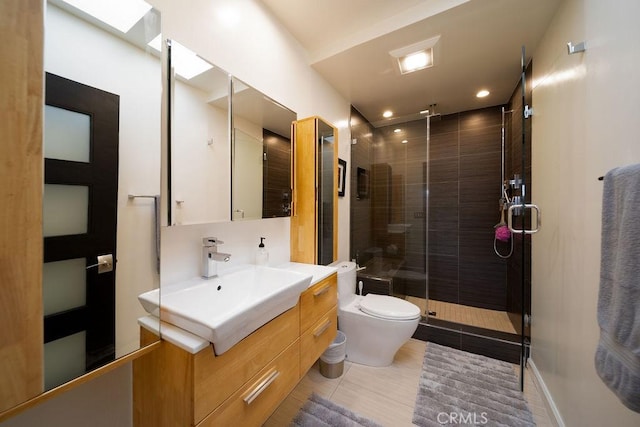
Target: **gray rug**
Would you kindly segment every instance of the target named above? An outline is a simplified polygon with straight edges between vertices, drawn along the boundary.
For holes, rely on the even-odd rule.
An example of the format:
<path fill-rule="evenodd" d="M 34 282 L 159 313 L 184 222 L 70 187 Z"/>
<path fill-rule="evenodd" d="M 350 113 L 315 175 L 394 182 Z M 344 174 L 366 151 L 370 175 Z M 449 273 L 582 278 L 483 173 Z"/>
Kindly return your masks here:
<path fill-rule="evenodd" d="M 534 420 L 523 395 L 519 388 L 519 380 L 511 364 L 490 358 L 442 346 L 429 342 L 426 349 L 414 412 L 413 423 L 419 426 L 468 425 L 506 426 L 510 427 L 535 426 Z"/>
<path fill-rule="evenodd" d="M 313 393 L 308 400 L 300 410 L 292 422 L 291 426 L 318 427 L 356 427 L 360 426 L 367 427 L 381 427 L 380 425 L 347 409 L 317 395 Z"/>

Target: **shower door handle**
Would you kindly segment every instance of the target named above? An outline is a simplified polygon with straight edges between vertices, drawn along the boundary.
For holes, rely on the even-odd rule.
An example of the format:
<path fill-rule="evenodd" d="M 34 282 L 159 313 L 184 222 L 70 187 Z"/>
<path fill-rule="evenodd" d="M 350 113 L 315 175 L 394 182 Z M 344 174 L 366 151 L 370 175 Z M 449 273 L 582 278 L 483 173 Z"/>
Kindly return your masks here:
<path fill-rule="evenodd" d="M 509 207 L 507 217 L 508 227 L 511 232 L 517 234 L 533 234 L 539 231 L 541 226 L 541 213 L 540 209 L 537 205 L 533 204 L 518 204 L 516 205 L 512 205 Z M 536 219 L 535 228 L 529 229 L 531 230 L 515 229 L 513 227 L 513 221 L 514 211 L 521 208 L 527 209 L 531 209 L 536 211 Z"/>

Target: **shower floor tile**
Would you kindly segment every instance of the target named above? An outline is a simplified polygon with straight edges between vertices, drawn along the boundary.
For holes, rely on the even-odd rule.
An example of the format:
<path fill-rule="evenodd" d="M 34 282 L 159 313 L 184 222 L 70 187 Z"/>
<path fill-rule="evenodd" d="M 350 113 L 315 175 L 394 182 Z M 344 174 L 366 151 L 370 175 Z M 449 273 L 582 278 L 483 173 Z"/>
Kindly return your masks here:
<path fill-rule="evenodd" d="M 479 308 L 434 300 L 428 300 L 428 309 L 437 313 L 435 317 L 437 319 L 488 329 L 515 334 L 517 333 L 506 312 Z M 422 313 L 426 313 L 426 299 L 413 297 L 408 296 L 406 299 L 420 307 Z"/>

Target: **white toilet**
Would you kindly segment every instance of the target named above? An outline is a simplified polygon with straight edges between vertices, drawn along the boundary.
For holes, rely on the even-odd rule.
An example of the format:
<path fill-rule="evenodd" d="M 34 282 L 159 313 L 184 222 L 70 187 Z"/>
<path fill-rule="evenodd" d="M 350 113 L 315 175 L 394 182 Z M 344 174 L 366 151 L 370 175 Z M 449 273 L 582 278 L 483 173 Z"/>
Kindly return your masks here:
<path fill-rule="evenodd" d="M 409 302 L 399 298 L 388 296 L 369 294 L 362 296 L 356 294 L 356 265 L 352 262 L 340 262 L 332 265 L 338 268 L 338 327 L 346 336 L 346 357 L 348 361 L 371 366 L 387 366 L 391 364 L 398 349 L 409 340 L 417 328 L 421 315 L 419 307 Z"/>

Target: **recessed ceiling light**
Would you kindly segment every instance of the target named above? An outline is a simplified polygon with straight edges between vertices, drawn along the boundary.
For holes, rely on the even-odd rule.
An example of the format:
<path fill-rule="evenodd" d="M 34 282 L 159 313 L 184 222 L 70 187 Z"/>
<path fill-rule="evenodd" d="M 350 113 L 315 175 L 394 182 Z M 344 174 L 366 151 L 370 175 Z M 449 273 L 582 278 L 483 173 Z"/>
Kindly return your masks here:
<path fill-rule="evenodd" d="M 434 62 L 434 47 L 439 40 L 440 36 L 436 36 L 429 39 L 418 42 L 411 45 L 396 49 L 389 52 L 392 57 L 396 58 L 401 74 L 404 74 L 423 69 L 433 66 Z"/>
<path fill-rule="evenodd" d="M 395 130 L 394 128 L 394 133 L 400 133 L 401 131 L 401 129 L 397 128 Z"/>
<path fill-rule="evenodd" d="M 407 142 L 409 141 L 405 139 L 405 140 L 400 141 L 403 143 L 401 144 L 404 144 L 409 143 Z"/>
<path fill-rule="evenodd" d="M 387 110 L 383 112 L 383 117 L 385 118 L 389 118 L 393 116 L 393 112 L 389 110 Z"/>
<path fill-rule="evenodd" d="M 484 90 L 480 90 L 476 95 L 476 97 L 481 98 L 483 98 L 489 95 L 491 93 L 487 90 L 483 89 Z"/>
<path fill-rule="evenodd" d="M 84 0 L 63 0 L 64 2 L 92 16 L 97 19 L 122 32 L 126 33 L 141 19 L 152 9 L 152 6 L 143 0 L 114 0 L 106 1 Z"/>
<path fill-rule="evenodd" d="M 418 51 L 407 55 L 398 59 L 400 68 L 402 74 L 404 74 L 416 71 L 432 66 L 433 64 L 432 57 L 433 59 L 433 52 L 431 48 L 426 50 Z"/>

